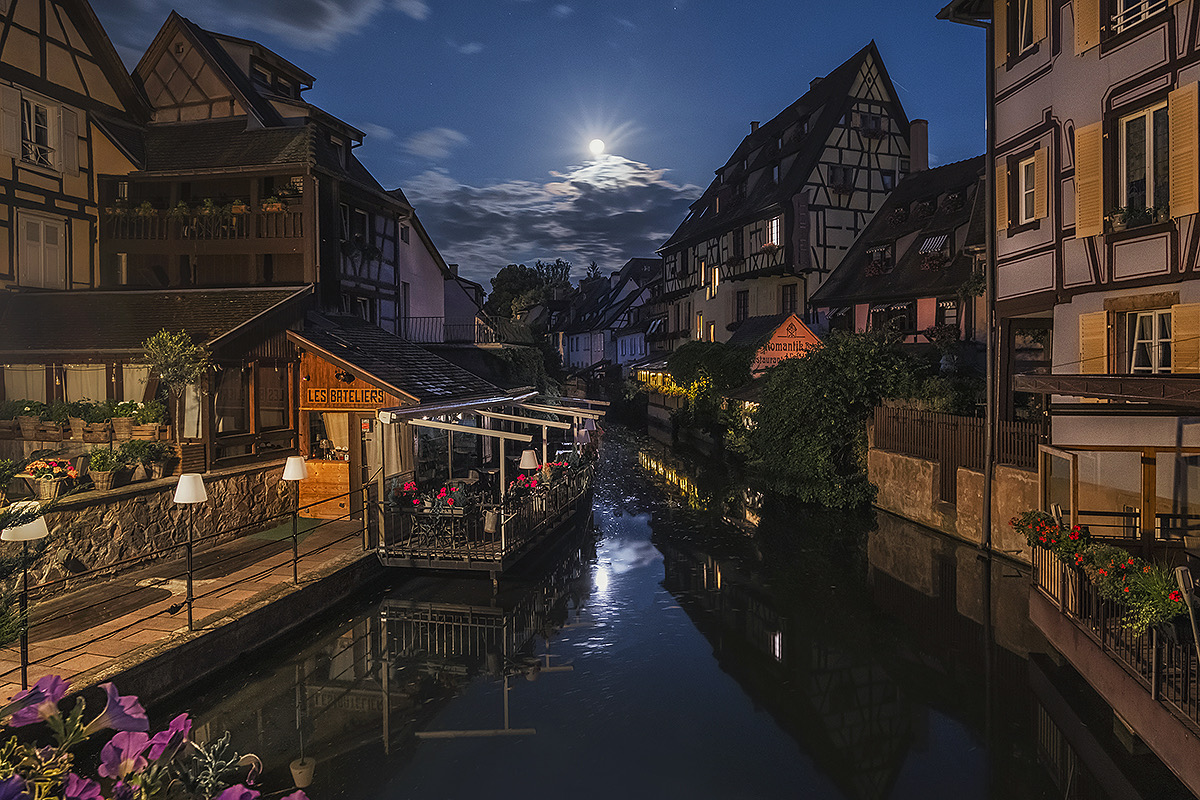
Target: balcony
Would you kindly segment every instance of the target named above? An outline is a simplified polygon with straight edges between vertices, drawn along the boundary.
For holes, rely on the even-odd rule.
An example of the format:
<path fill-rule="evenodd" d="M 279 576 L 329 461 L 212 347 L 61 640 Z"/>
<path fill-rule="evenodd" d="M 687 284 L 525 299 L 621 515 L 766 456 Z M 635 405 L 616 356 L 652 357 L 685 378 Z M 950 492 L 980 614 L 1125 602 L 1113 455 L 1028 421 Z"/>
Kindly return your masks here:
<path fill-rule="evenodd" d="M 527 327 L 522 324 L 506 320 L 494 320 L 486 322 L 479 320 L 448 320 L 443 317 L 410 317 L 400 321 L 400 335 L 408 341 L 421 344 L 444 344 L 489 345 L 533 343 L 533 339 Z"/>
<path fill-rule="evenodd" d="M 105 210 L 100 213 L 100 233 L 102 247 L 109 252 L 158 252 L 203 246 L 206 252 L 304 252 L 305 213 L 300 210 L 262 211 L 239 213 L 205 213 L 198 211 L 183 214 L 158 209 L 133 211 Z"/>
<path fill-rule="evenodd" d="M 732 258 L 721 266 L 721 280 L 737 280 L 785 273 L 788 267 L 785 249 L 781 247 L 769 247 L 743 258 Z"/>
<path fill-rule="evenodd" d="M 666 301 L 685 294 L 699 287 L 699 271 L 690 272 L 668 276 L 664 282 L 663 294 L 657 299 Z"/>

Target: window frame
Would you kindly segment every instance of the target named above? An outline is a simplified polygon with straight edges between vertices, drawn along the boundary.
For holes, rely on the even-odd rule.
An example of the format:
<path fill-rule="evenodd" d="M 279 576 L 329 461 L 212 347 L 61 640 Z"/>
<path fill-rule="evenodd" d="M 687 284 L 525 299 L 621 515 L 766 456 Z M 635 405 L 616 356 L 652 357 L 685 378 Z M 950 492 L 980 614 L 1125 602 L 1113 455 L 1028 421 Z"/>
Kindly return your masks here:
<path fill-rule="evenodd" d="M 16 216 L 16 223 L 17 285 L 21 287 L 64 290 L 69 288 L 68 271 L 68 243 L 69 225 L 68 220 L 19 210 Z M 40 226 L 39 242 L 41 282 L 30 282 L 26 255 L 26 226 L 33 222 Z M 59 238 L 57 263 L 53 269 L 59 281 L 47 281 L 46 277 L 49 273 L 46 267 L 46 243 L 45 230 L 51 227 L 56 229 Z"/>
<path fill-rule="evenodd" d="M 743 289 L 736 292 L 734 297 L 735 303 L 734 313 L 735 321 L 740 323 L 749 317 L 749 290 Z"/>
<path fill-rule="evenodd" d="M 1170 8 L 1172 4 L 1169 0 L 1139 0 L 1132 5 L 1144 5 L 1145 8 L 1126 22 L 1120 22 L 1123 13 L 1120 8 L 1121 0 L 1106 0 L 1105 29 L 1113 37 L 1120 36 L 1153 19 Z"/>
<path fill-rule="evenodd" d="M 22 90 L 20 94 L 20 156 L 18 160 L 23 166 L 56 172 L 62 172 L 61 133 L 61 106 L 53 101 L 38 95 Z M 46 118 L 45 125 L 45 145 L 27 137 L 27 109 L 32 120 L 34 107 L 44 109 Z M 27 154 L 35 147 L 46 151 L 47 159 L 46 163 L 33 159 Z"/>
<path fill-rule="evenodd" d="M 1018 57 L 1033 49 L 1038 41 L 1035 37 L 1033 11 L 1035 2 L 1041 2 L 1045 0 L 1016 0 L 1011 3 L 1013 10 L 1012 29 L 1013 33 L 1012 54 Z M 1028 35 L 1028 40 L 1024 39 Z"/>
<path fill-rule="evenodd" d="M 1140 117 L 1146 119 L 1145 146 L 1144 154 L 1146 175 L 1145 200 L 1147 210 L 1161 207 L 1155 203 L 1158 186 L 1154 181 L 1154 152 L 1155 112 L 1164 111 L 1163 123 L 1169 132 L 1170 127 L 1167 97 L 1163 97 L 1132 112 L 1117 114 L 1114 119 L 1116 148 L 1115 157 L 1115 196 L 1114 208 L 1129 208 L 1129 182 L 1126 140 L 1126 123 Z M 1162 208 L 1169 208 L 1170 141 L 1165 142 L 1166 184 L 1162 191 L 1165 195 Z"/>
<path fill-rule="evenodd" d="M 1016 221 L 1018 225 L 1026 225 L 1037 221 L 1036 210 L 1036 155 L 1031 155 L 1018 161 L 1016 167 L 1017 176 L 1016 187 L 1018 212 Z"/>
<path fill-rule="evenodd" d="M 1172 351 L 1171 320 L 1172 308 L 1162 308 L 1130 311 L 1126 313 L 1126 363 L 1129 374 L 1172 374 Z M 1147 345 L 1151 363 L 1147 366 L 1137 366 L 1138 346 L 1143 343 Z M 1139 339 L 1138 334 L 1142 318 L 1149 319 L 1152 333 L 1149 339 Z"/>

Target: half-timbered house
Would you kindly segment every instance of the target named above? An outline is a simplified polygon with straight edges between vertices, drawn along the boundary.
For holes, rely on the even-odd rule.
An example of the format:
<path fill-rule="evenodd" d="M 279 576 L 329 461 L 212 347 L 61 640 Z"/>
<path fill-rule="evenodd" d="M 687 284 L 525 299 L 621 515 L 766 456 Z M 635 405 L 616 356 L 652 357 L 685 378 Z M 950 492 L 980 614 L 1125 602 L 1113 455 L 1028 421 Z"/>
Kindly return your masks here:
<path fill-rule="evenodd" d="M 811 82 L 809 91 L 767 123 L 751 122 L 751 129 L 660 251 L 664 259 L 664 285 L 655 302 L 672 345 L 687 339 L 725 341 L 738 323 L 748 317 L 807 311 L 809 297 L 841 258 L 899 180 L 908 172 L 925 166 L 927 127 L 924 121 L 909 122 L 873 41 L 832 72 Z M 910 161 L 910 131 L 916 163 Z"/>

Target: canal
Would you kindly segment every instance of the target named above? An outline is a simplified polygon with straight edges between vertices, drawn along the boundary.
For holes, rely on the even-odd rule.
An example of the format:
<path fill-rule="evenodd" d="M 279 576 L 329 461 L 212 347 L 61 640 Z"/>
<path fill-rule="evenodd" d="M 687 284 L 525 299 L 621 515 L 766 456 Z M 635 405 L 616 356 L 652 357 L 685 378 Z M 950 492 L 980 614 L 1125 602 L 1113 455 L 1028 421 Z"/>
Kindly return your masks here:
<path fill-rule="evenodd" d="M 1184 798 L 1192 796 L 1124 730 L 1068 666 L 1057 664 L 1027 619 L 1028 570 L 1012 562 L 982 559 L 974 548 L 881 512 L 818 513 L 761 493 L 708 461 L 679 455 L 643 437 L 618 430 L 606 437 L 590 521 L 495 590 L 487 580 L 397 572 L 388 585 L 330 613 L 322 622 L 251 655 L 182 698 L 150 708 L 156 721 L 184 708 L 195 714 L 197 737 L 215 738 L 228 729 L 238 750 L 256 752 L 265 762 L 264 786 L 291 787 L 289 763 L 302 756 L 316 760 L 311 798 L 507 798 L 540 795 L 579 798 Z"/>

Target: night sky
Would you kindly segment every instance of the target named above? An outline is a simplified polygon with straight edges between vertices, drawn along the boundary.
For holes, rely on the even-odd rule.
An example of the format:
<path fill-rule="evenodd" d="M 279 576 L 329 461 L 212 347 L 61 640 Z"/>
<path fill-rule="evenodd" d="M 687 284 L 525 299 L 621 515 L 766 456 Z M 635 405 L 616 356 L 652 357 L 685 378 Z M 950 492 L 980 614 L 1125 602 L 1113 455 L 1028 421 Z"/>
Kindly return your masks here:
<path fill-rule="evenodd" d="M 750 120 L 767 121 L 805 92 L 812 77 L 826 74 L 874 37 L 909 117 L 930 119 L 930 158 L 933 166 L 978 155 L 984 148 L 983 31 L 934 19 L 943 2 L 768 0 L 317 0 L 202 0 L 176 10 L 204 28 L 259 41 L 317 78 L 304 98 L 367 132 L 358 156 L 386 188 L 402 187 L 446 260 L 461 264 L 462 274 L 485 283 L 504 264 L 562 257 L 572 261 L 578 278 L 590 260 L 611 271 L 633 256 L 653 256 L 749 129 Z M 93 7 L 131 69 L 173 7 L 171 0 L 93 0 Z M 607 143 L 604 155 L 596 159 L 587 146 L 596 137 Z"/>

